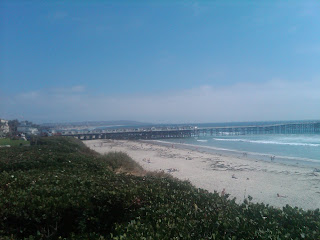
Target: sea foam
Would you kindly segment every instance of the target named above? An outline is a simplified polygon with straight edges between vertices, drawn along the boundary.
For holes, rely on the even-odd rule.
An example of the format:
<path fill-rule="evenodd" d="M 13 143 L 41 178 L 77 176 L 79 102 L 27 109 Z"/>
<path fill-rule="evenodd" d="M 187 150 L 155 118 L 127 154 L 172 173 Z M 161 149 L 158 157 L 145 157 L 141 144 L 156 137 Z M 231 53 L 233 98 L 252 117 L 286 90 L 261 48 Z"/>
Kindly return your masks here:
<path fill-rule="evenodd" d="M 222 141 L 239 142 L 257 143 L 260 144 L 270 144 L 283 145 L 300 146 L 306 146 L 319 147 L 320 145 L 320 144 L 308 143 L 300 143 L 294 142 L 296 143 L 290 142 L 282 142 L 274 141 L 256 140 L 238 139 L 229 139 L 213 138 L 214 140 L 218 141 Z"/>

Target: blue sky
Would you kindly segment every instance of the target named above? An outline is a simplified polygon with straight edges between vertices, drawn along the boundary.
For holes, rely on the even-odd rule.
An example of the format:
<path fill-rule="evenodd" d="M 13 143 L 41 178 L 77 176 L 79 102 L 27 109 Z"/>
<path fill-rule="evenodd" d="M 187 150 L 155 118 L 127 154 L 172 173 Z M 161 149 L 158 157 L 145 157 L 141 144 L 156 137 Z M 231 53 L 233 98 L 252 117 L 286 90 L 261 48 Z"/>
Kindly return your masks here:
<path fill-rule="evenodd" d="M 32 120 L 38 122 L 99 120 L 117 120 L 121 119 L 154 122 L 203 122 L 320 119 L 320 1 L 238 1 L 120 1 L 55 1 L 0 1 L 0 84 L 0 118 L 15 118 Z"/>

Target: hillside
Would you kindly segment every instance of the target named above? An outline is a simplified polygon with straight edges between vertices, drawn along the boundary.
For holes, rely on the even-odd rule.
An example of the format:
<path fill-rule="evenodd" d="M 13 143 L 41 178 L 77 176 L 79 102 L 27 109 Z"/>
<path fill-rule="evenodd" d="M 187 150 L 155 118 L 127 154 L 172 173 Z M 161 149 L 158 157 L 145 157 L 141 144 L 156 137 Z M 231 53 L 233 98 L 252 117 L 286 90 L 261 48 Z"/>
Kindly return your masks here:
<path fill-rule="evenodd" d="M 254 204 L 250 202 L 250 198 L 240 205 L 229 199 L 226 193 L 223 197 L 217 193 L 212 193 L 193 187 L 190 183 L 177 180 L 163 174 L 147 173 L 124 153 L 114 153 L 102 156 L 84 146 L 80 141 L 71 138 L 55 137 L 37 139 L 37 145 L 28 147 L 20 146 L 0 149 L 0 239 L 60 239 L 105 239 L 320 239 L 320 211 L 306 211 L 288 206 L 281 210 L 262 204 Z"/>

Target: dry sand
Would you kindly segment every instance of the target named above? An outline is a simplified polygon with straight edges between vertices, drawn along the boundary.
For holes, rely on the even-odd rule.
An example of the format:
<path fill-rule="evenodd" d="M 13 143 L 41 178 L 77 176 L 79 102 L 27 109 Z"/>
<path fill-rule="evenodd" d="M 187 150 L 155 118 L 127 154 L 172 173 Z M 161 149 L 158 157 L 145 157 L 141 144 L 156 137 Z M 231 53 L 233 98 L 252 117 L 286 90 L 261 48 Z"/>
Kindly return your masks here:
<path fill-rule="evenodd" d="M 219 154 L 206 153 L 187 149 L 180 149 L 158 145 L 154 143 L 139 141 L 99 140 L 83 141 L 90 148 L 102 154 L 112 151 L 121 151 L 126 153 L 130 156 L 145 169 L 151 171 L 164 171 L 182 180 L 188 180 L 196 187 L 205 189 L 212 192 L 216 191 L 221 193 L 225 188 L 225 192 L 229 194 L 231 198 L 235 197 L 237 202 L 241 202 L 249 195 L 253 197 L 253 202 L 262 202 L 277 207 L 281 207 L 287 204 L 305 209 L 313 209 L 320 208 L 320 173 L 314 172 L 314 168 L 287 165 L 262 161 L 257 161 L 241 157 L 222 156 Z"/>

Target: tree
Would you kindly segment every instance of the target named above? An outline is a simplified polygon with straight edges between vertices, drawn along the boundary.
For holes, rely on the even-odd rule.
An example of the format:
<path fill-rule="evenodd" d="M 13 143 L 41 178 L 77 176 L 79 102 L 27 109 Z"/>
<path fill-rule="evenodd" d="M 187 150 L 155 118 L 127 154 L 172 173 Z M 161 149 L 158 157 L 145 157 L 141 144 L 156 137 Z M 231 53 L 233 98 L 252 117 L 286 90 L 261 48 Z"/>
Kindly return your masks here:
<path fill-rule="evenodd" d="M 19 126 L 19 122 L 16 118 L 15 120 L 9 120 L 9 121 L 8 123 L 11 136 L 15 136 L 17 133 L 17 127 Z"/>

